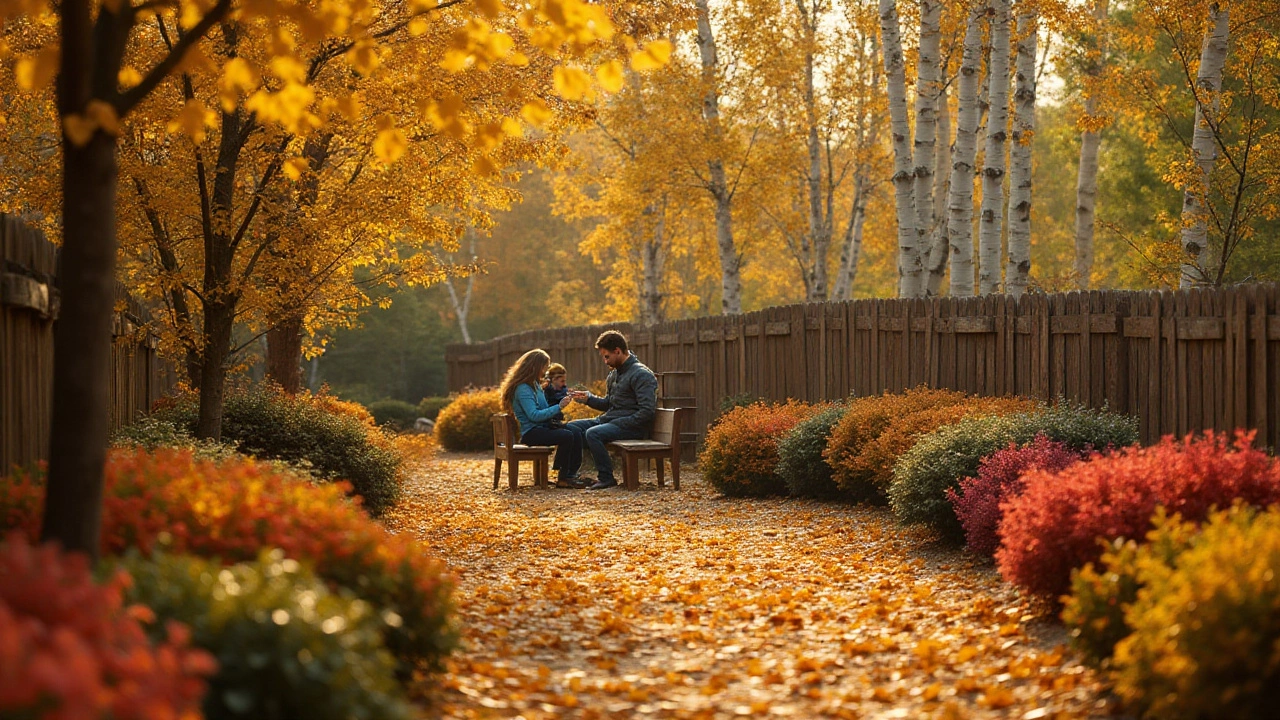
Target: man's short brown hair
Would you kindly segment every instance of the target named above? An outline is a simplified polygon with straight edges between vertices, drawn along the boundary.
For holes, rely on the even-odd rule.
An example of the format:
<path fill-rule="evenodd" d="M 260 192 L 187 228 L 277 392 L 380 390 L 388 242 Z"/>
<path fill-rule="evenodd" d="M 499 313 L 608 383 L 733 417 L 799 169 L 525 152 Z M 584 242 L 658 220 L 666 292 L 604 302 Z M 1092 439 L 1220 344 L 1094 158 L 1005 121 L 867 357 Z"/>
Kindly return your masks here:
<path fill-rule="evenodd" d="M 621 332 L 614 330 L 608 330 L 600 334 L 595 344 L 595 348 L 613 351 L 619 350 L 627 351 L 628 347 L 627 340 Z"/>

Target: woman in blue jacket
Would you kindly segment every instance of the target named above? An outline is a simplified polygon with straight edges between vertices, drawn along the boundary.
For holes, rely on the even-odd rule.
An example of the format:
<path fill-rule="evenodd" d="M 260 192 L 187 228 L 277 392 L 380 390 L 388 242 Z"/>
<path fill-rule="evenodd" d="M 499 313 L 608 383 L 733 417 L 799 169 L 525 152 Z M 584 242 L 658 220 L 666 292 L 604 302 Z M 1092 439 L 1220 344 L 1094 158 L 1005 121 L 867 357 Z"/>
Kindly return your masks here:
<path fill-rule="evenodd" d="M 555 427 L 563 418 L 562 408 L 568 405 L 572 398 L 566 397 L 557 404 L 549 404 L 539 383 L 550 364 L 549 355 L 540 348 L 525 353 L 507 372 L 500 387 L 503 408 L 514 415 L 520 426 L 521 434 L 520 442 L 527 445 L 553 445 L 557 447 L 553 468 L 559 472 L 556 487 L 577 489 L 585 487 L 591 483 L 576 476 L 582 460 L 583 438 L 581 433 L 561 426 Z"/>

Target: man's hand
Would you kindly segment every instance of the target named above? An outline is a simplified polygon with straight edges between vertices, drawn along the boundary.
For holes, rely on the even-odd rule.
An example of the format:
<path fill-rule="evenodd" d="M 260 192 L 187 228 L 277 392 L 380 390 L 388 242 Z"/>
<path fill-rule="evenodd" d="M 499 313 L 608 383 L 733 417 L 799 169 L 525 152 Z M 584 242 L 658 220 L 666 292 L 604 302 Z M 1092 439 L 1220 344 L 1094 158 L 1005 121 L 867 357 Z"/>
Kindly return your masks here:
<path fill-rule="evenodd" d="M 573 398 L 567 395 L 560 400 L 558 404 L 561 409 L 565 408 L 572 402 Z"/>
<path fill-rule="evenodd" d="M 585 404 L 590 392 L 586 391 L 572 390 L 566 398 L 567 401 L 570 398 L 580 403 Z"/>

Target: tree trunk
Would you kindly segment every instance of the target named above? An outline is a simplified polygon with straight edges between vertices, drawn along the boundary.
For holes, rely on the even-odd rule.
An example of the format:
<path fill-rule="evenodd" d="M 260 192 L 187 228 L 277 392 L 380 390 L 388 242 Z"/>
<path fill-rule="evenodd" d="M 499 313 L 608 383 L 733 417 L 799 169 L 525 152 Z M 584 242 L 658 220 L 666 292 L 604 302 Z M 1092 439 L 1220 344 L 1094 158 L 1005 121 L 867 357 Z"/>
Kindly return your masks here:
<path fill-rule="evenodd" d="M 977 2 L 970 12 L 967 22 L 958 88 L 957 126 L 949 194 L 949 214 L 947 228 L 951 259 L 950 274 L 950 295 L 954 297 L 970 297 L 974 295 L 973 228 L 973 190 L 978 126 L 980 118 L 979 95 L 983 37 L 982 26 L 986 5 Z"/>
<path fill-rule="evenodd" d="M 840 267 L 834 291 L 833 299 L 837 301 L 852 299 L 852 286 L 856 276 L 861 248 L 866 215 L 865 211 L 868 193 L 866 189 L 868 182 L 866 170 L 859 168 L 855 177 L 854 198 L 849 222 L 842 245 Z"/>
<path fill-rule="evenodd" d="M 1012 142 L 1010 149 L 1010 176 L 1008 258 L 1005 280 L 1007 291 L 1016 297 L 1021 296 L 1028 286 L 1031 263 L 1032 152 L 1032 144 L 1035 128 L 1035 112 L 1036 92 L 1035 69 L 1037 34 L 1037 17 L 1034 10 L 1028 8 L 1017 16 L 1017 60 L 1016 64 Z"/>
<path fill-rule="evenodd" d="M 989 107 L 984 159 L 979 247 L 979 294 L 999 293 L 1001 286 L 1001 255 L 1004 202 L 1004 181 L 1006 170 L 1006 143 L 1008 131 L 1009 93 L 1010 76 L 1009 69 L 1010 42 L 1009 21 L 1009 0 L 991 0 L 992 13 L 990 23 L 991 50 L 989 62 Z"/>
<path fill-rule="evenodd" d="M 949 257 L 947 205 L 951 173 L 951 132 L 950 111 L 945 88 L 940 91 L 937 106 L 937 134 L 942 143 L 935 154 L 933 201 L 934 223 L 930 231 L 930 247 L 926 268 L 926 297 L 937 297 L 940 293 L 943 278 L 945 274 Z"/>
<path fill-rule="evenodd" d="M 303 314 L 295 313 L 280 320 L 266 332 L 267 352 L 266 364 L 268 378 L 279 384 L 285 392 L 292 395 L 300 392 L 302 379 L 302 365 Z"/>
<path fill-rule="evenodd" d="M 910 129 L 906 102 L 905 69 L 896 0 L 880 0 L 879 6 L 881 34 L 883 39 L 883 59 L 886 76 L 894 162 L 892 181 L 894 186 L 898 241 L 899 297 L 913 298 L 922 295 L 922 262 L 919 236 L 916 231 L 915 181 L 912 163 Z"/>
<path fill-rule="evenodd" d="M 661 204 L 650 205 L 649 212 L 658 214 L 653 233 L 650 237 L 642 233 L 640 248 L 642 269 L 642 283 L 639 306 L 639 320 L 641 325 L 652 326 L 664 321 L 661 286 L 665 262 L 665 214 L 666 204 L 665 197 Z"/>
<path fill-rule="evenodd" d="M 1217 275 L 1214 268 L 1205 268 L 1201 258 L 1208 246 L 1207 203 L 1211 177 L 1217 154 L 1214 132 L 1209 126 L 1205 115 L 1216 115 L 1220 107 L 1222 78 L 1228 47 L 1229 33 L 1228 10 L 1215 2 L 1209 6 L 1209 26 L 1203 43 L 1195 89 L 1196 108 L 1194 132 L 1191 149 L 1193 158 L 1200 171 L 1197 186 L 1185 189 L 1183 202 L 1181 240 L 1183 255 L 1180 277 L 1180 288 L 1184 289 L 1213 282 Z M 1206 114 L 1206 103 L 1210 110 Z"/>
<path fill-rule="evenodd" d="M 922 257 L 922 266 L 926 272 L 931 267 L 934 248 L 932 232 L 936 223 L 934 199 L 938 128 L 938 102 L 940 91 L 939 73 L 941 0 L 920 0 L 920 33 L 915 112 L 914 165 L 914 191 L 915 197 L 917 245 Z M 926 296 L 929 277 L 924 278 Z"/>
<path fill-rule="evenodd" d="M 475 273 L 468 275 L 466 289 L 462 298 L 459 297 L 452 277 L 446 277 L 444 281 L 453 308 L 458 321 L 464 344 L 471 344 L 472 340 L 468 325 L 469 308 L 474 289 Z M 476 236 L 473 228 L 469 227 L 465 230 L 469 240 L 470 262 L 474 264 L 478 258 L 476 251 Z"/>
<path fill-rule="evenodd" d="M 199 392 L 200 406 L 196 432 L 196 438 L 219 441 L 221 437 L 227 361 L 231 353 L 232 332 L 234 325 L 235 303 L 224 301 L 204 302 L 204 323 L 203 340 L 205 349 L 201 369 L 201 380 Z"/>
<path fill-rule="evenodd" d="M 741 301 L 740 258 L 736 249 L 732 229 L 732 194 L 728 186 L 720 144 L 722 132 L 718 103 L 717 52 L 709 17 L 708 0 L 696 0 L 697 25 L 698 31 L 697 39 L 700 55 L 704 88 L 703 113 L 712 147 L 712 155 L 707 161 L 709 176 L 708 189 L 715 203 L 716 234 L 721 270 L 722 310 L 724 314 L 738 314 L 742 312 Z"/>
<path fill-rule="evenodd" d="M 1094 7 L 1095 33 L 1095 47 L 1091 49 L 1094 54 L 1086 70 L 1086 95 L 1081 123 L 1085 127 L 1081 134 L 1081 140 L 1076 191 L 1075 234 L 1075 262 L 1074 267 L 1080 290 L 1087 291 L 1091 286 L 1091 275 L 1094 256 L 1094 239 L 1100 130 L 1097 115 L 1098 110 L 1097 89 L 1091 86 L 1099 81 L 1104 67 L 1106 47 L 1105 36 L 1108 11 L 1108 0 L 1097 0 Z"/>

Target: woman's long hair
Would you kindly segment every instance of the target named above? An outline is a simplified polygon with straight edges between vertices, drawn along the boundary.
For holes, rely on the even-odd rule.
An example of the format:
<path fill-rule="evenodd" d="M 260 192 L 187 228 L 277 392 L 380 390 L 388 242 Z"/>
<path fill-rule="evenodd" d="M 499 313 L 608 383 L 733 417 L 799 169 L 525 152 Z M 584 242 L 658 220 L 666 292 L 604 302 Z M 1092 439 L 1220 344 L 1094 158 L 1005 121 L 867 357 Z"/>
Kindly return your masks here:
<path fill-rule="evenodd" d="M 514 393 L 520 385 L 528 383 L 537 386 L 542 374 L 550 363 L 550 356 L 543 349 L 534 349 L 523 354 L 509 369 L 505 375 L 500 386 L 501 402 L 503 410 L 512 413 Z"/>

